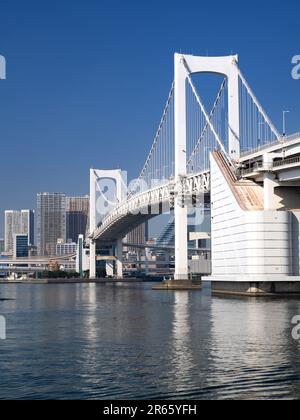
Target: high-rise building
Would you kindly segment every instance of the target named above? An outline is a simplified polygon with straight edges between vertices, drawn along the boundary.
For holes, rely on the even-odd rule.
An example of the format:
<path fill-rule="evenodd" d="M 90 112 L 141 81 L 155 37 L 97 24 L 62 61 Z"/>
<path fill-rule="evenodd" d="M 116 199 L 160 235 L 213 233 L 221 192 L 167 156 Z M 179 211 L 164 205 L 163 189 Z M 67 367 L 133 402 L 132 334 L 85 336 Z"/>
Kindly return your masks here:
<path fill-rule="evenodd" d="M 142 245 L 143 245 L 147 242 L 148 238 L 148 222 L 142 224 L 136 228 L 127 235 L 127 242 L 131 244 Z"/>
<path fill-rule="evenodd" d="M 29 254 L 28 235 L 20 234 L 15 234 L 14 237 L 14 243 L 13 254 L 14 258 L 27 258 Z"/>
<path fill-rule="evenodd" d="M 19 211 L 15 210 L 6 210 L 5 213 L 5 252 L 9 253 L 13 253 L 14 243 L 14 235 L 19 234 L 27 235 L 28 239 L 28 246 L 34 245 L 34 210 L 23 210 Z"/>
<path fill-rule="evenodd" d="M 14 241 L 14 235 L 16 234 L 20 234 L 21 232 L 21 215 L 20 211 L 9 210 L 5 210 L 5 252 L 10 253 L 14 252 L 13 251 Z"/>
<path fill-rule="evenodd" d="M 35 245 L 34 240 L 34 218 L 35 212 L 31 210 L 21 210 L 21 228 L 22 234 L 27 234 L 28 238 L 28 246 L 33 246 Z"/>
<path fill-rule="evenodd" d="M 0 256 L 3 252 L 4 254 L 5 248 L 5 242 L 3 238 L 1 238 L 0 241 Z"/>
<path fill-rule="evenodd" d="M 62 193 L 39 193 L 37 196 L 37 238 L 38 256 L 50 256 L 56 254 L 56 247 L 58 239 L 62 239 L 63 242 L 66 242 L 66 195 Z"/>
<path fill-rule="evenodd" d="M 86 232 L 87 228 L 89 212 L 89 195 L 84 197 L 66 197 L 66 227 L 67 231 L 66 236 L 67 240 L 71 240 L 72 242 L 77 243 L 79 235 L 83 235 L 86 236 Z"/>
<path fill-rule="evenodd" d="M 148 222 L 142 224 L 136 228 L 127 235 L 126 241 L 128 244 L 141 245 L 145 245 L 148 239 Z M 128 251 L 133 251 L 135 247 L 129 247 Z"/>

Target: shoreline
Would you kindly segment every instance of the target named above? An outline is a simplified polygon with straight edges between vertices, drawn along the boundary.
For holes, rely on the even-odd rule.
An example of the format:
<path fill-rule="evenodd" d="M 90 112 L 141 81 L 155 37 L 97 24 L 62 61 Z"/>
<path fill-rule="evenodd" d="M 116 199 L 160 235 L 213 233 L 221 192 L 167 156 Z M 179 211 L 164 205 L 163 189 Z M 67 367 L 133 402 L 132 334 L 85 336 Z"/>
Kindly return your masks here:
<path fill-rule="evenodd" d="M 17 280 L 13 280 L 1 279 L 0 284 L 116 284 L 125 283 L 123 284 L 130 283 L 155 283 L 162 280 L 154 279 L 137 278 L 115 279 L 110 278 L 88 279 L 82 279 L 37 279 Z"/>

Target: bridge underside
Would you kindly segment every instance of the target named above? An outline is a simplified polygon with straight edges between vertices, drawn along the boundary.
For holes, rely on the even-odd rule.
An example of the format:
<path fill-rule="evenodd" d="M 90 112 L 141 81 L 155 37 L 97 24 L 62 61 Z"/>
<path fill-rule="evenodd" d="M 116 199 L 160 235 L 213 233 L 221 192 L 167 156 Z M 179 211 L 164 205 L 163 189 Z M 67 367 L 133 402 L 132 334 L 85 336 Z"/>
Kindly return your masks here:
<path fill-rule="evenodd" d="M 103 233 L 99 239 L 96 239 L 96 243 L 104 245 L 108 243 L 112 243 L 116 242 L 119 238 L 124 238 L 133 230 L 139 226 L 157 216 L 149 215 L 127 215 L 127 216 L 115 222 L 113 226 L 111 226 L 109 230 L 103 232 Z"/>

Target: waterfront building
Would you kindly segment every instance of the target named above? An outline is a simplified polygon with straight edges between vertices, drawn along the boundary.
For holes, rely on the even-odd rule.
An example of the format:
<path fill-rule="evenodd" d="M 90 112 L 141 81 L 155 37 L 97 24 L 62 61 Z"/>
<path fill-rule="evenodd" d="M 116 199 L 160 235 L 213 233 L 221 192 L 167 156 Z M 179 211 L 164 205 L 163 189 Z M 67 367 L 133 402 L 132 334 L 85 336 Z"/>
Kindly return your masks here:
<path fill-rule="evenodd" d="M 66 255 L 75 254 L 77 250 L 77 243 L 73 243 L 72 241 L 69 241 L 65 243 L 62 239 L 60 239 L 57 241 L 56 250 L 56 255 L 58 256 L 62 256 Z"/>
<path fill-rule="evenodd" d="M 56 257 L 61 257 L 65 256 L 74 255 L 74 258 L 77 251 L 77 244 L 70 241 L 66 242 L 66 243 L 61 239 L 60 238 L 57 242 L 56 249 Z M 59 270 L 67 272 L 76 272 L 76 259 L 70 258 L 69 258 L 64 261 L 60 261 L 58 268 Z"/>
<path fill-rule="evenodd" d="M 66 197 L 66 239 L 77 243 L 78 239 L 80 235 L 86 236 L 87 227 L 88 223 L 89 211 L 89 196 L 82 197 Z"/>
<path fill-rule="evenodd" d="M 12 253 L 14 246 L 14 235 L 20 234 L 27 235 L 28 239 L 28 246 L 34 245 L 34 210 L 5 210 L 5 253 Z"/>
<path fill-rule="evenodd" d="M 27 258 L 29 254 L 28 237 L 28 235 L 20 234 L 15 234 L 14 237 L 13 258 Z"/>
<path fill-rule="evenodd" d="M 21 210 L 21 233 L 23 234 L 27 234 L 28 238 L 28 246 L 34 246 L 35 244 L 34 231 L 34 223 L 35 211 L 33 210 Z"/>
<path fill-rule="evenodd" d="M 58 239 L 62 239 L 65 244 L 66 240 L 66 195 L 62 193 L 39 193 L 37 196 L 37 238 L 38 256 L 51 256 L 56 254 L 56 247 Z"/>
<path fill-rule="evenodd" d="M 76 261 L 74 260 L 67 261 L 63 262 L 62 262 L 60 266 L 59 267 L 60 270 L 62 271 L 76 273 Z"/>

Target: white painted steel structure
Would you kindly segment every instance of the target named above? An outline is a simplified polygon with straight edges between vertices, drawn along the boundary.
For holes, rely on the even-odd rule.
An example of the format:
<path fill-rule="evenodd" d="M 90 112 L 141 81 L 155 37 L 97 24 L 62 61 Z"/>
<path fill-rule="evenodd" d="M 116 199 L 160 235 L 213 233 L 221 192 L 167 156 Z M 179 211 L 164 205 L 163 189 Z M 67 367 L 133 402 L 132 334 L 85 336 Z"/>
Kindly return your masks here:
<path fill-rule="evenodd" d="M 282 137 L 272 123 L 238 67 L 238 56 L 220 57 L 198 57 L 189 55 L 175 54 L 175 76 L 157 133 L 147 158 L 137 182 L 126 196 L 121 197 L 108 214 L 97 224 L 95 212 L 96 204 L 93 198 L 96 183 L 95 172 L 91 172 L 91 211 L 90 215 L 91 276 L 95 275 L 95 264 L 96 242 L 107 243 L 119 243 L 118 250 L 119 257 L 121 252 L 120 240 L 132 229 L 158 213 L 149 211 L 152 206 L 158 208 L 162 213 L 165 206 L 175 210 L 175 280 L 188 280 L 187 216 L 188 208 L 184 198 L 209 192 L 211 188 L 211 152 L 217 150 L 221 152 L 230 171 L 240 178 L 250 178 L 257 182 L 264 184 L 264 211 L 278 211 L 274 206 L 274 190 L 287 182 L 298 182 L 300 178 L 300 136 Z M 213 73 L 224 77 L 211 112 L 207 111 L 192 76 L 198 73 Z M 159 183 L 149 183 L 154 179 L 160 179 Z M 117 178 L 121 175 L 115 172 L 111 175 Z M 121 275 L 121 262 L 118 270 Z M 108 173 L 101 173 L 106 178 Z"/>
<path fill-rule="evenodd" d="M 6 60 L 4 56 L 0 55 L 0 80 L 5 80 L 6 78 Z"/>

